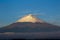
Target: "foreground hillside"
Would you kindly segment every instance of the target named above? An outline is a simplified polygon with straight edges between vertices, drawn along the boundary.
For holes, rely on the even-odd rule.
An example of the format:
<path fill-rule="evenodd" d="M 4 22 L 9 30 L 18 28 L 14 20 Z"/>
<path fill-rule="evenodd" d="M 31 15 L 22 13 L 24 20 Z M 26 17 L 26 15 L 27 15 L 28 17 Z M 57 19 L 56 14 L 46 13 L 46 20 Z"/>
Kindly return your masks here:
<path fill-rule="evenodd" d="M 19 33 L 21 32 L 17 33 L 11 32 L 0 33 L 0 39 L 60 39 L 60 31 L 58 32 L 36 32 L 32 33 L 34 32 L 30 33 L 31 32 L 27 33 L 28 32 L 24 33 Z"/>

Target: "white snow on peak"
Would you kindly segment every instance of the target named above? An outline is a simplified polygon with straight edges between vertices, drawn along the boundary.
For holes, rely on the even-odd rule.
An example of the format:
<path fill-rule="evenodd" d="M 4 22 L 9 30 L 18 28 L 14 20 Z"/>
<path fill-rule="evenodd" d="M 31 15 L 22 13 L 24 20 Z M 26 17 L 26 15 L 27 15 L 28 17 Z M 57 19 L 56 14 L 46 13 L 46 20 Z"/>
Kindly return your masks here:
<path fill-rule="evenodd" d="M 34 15 L 30 14 L 27 15 L 16 21 L 19 22 L 32 22 L 33 23 L 38 22 L 43 23 L 45 21 L 40 20 L 40 19 L 35 17 Z"/>

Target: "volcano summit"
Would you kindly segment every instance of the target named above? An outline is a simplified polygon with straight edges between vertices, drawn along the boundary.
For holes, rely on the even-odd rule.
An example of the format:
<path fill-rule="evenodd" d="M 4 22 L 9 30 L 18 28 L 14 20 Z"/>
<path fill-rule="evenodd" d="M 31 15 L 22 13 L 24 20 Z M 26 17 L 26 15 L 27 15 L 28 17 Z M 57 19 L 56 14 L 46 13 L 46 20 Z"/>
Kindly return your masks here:
<path fill-rule="evenodd" d="M 60 27 L 49 23 L 45 22 L 44 21 L 40 19 L 35 17 L 34 15 L 30 14 L 27 15 L 16 21 L 16 22 L 2 28 L 0 28 L 0 32 L 49 32 L 60 31 Z"/>
<path fill-rule="evenodd" d="M 30 22 L 34 23 L 38 22 L 43 23 L 43 21 L 35 17 L 34 15 L 30 14 L 28 15 L 27 15 L 18 20 L 17 22 Z"/>

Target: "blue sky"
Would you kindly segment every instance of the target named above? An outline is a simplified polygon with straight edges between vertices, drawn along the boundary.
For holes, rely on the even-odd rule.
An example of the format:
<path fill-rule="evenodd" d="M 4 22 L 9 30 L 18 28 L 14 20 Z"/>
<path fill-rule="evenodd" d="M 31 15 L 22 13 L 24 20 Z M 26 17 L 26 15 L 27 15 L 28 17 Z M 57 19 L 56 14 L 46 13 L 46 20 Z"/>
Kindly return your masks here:
<path fill-rule="evenodd" d="M 39 15 L 40 14 L 42 16 L 36 16 L 42 19 L 47 22 L 58 25 L 60 25 L 60 0 L 0 0 L 0 27 L 8 25 L 15 22 L 16 21 L 22 16 L 29 14 L 38 14 Z"/>

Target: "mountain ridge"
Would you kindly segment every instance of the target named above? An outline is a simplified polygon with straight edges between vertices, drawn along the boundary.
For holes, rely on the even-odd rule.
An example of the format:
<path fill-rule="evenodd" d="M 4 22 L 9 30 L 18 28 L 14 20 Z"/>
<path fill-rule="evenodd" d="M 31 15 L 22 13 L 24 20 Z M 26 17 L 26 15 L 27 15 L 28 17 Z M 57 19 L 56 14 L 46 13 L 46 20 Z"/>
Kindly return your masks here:
<path fill-rule="evenodd" d="M 17 21 L 17 22 L 11 24 L 2 28 L 0 28 L 0 32 L 49 32 L 56 31 L 60 31 L 60 27 L 49 23 L 45 22 L 40 19 L 39 19 L 34 16 L 30 14 L 26 16 L 25 16 L 18 20 Z M 28 21 L 27 22 L 27 20 L 28 20 Z"/>

